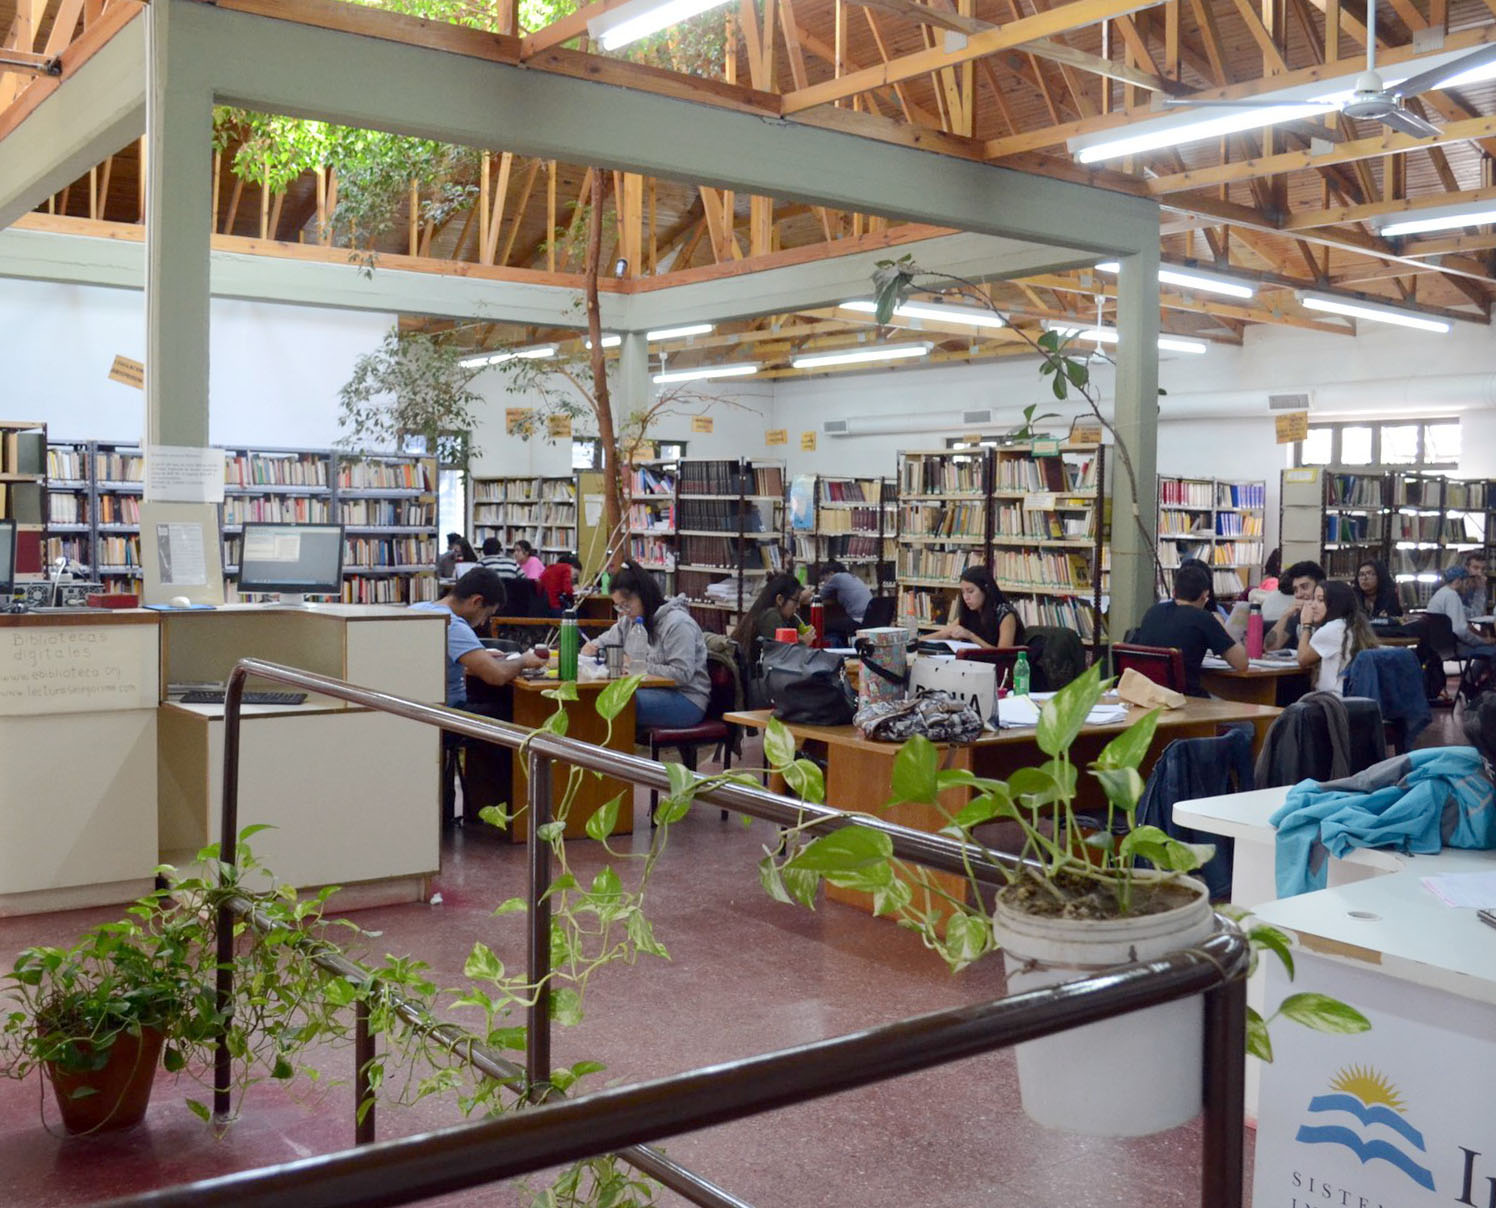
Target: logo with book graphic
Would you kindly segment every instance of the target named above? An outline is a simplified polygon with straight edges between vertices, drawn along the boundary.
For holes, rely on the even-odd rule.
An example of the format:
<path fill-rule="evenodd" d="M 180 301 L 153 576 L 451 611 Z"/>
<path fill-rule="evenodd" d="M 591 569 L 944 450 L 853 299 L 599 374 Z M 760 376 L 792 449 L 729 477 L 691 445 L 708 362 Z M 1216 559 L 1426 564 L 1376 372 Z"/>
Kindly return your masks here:
<path fill-rule="evenodd" d="M 1352 1066 L 1340 1070 L 1331 1081 L 1329 1094 L 1314 1096 L 1307 1107 L 1312 1120 L 1301 1124 L 1295 1138 L 1299 1143 L 1341 1146 L 1355 1154 L 1363 1166 L 1375 1160 L 1388 1163 L 1431 1192 L 1435 1190 L 1433 1176 L 1425 1164 L 1426 1145 L 1422 1133 L 1405 1119 L 1403 1098 L 1383 1074 L 1368 1067 Z"/>

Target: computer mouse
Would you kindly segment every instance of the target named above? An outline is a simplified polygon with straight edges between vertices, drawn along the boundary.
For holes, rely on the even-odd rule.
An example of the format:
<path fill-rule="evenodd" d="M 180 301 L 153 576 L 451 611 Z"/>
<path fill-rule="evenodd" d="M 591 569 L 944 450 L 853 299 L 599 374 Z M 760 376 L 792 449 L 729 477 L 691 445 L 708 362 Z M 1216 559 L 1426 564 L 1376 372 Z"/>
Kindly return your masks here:
<path fill-rule="evenodd" d="M 169 602 L 171 607 L 185 609 L 191 607 L 191 600 L 185 596 L 175 596 Z"/>

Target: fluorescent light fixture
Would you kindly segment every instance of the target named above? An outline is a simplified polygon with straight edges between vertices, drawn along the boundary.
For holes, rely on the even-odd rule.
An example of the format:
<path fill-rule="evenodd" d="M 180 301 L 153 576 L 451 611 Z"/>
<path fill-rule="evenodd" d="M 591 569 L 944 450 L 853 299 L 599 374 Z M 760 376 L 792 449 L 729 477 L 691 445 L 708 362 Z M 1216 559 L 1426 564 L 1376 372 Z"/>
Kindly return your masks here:
<path fill-rule="evenodd" d="M 600 341 L 601 347 L 605 349 L 619 347 L 622 341 L 622 336 L 616 334 L 602 335 Z M 589 337 L 583 341 L 585 348 L 590 351 L 592 347 L 592 343 Z"/>
<path fill-rule="evenodd" d="M 868 362 L 877 362 L 926 356 L 934 346 L 928 342 L 918 342 L 874 347 L 831 353 L 807 355 L 791 358 L 791 366 L 796 369 L 816 368 Z"/>
<path fill-rule="evenodd" d="M 1255 295 L 1256 287 L 1250 283 L 1190 270 L 1161 266 L 1158 273 L 1158 279 L 1161 284 L 1169 284 L 1187 290 L 1219 294 L 1224 296 L 1248 299 Z M 1096 270 L 1111 275 L 1116 275 L 1121 269 L 1118 261 L 1107 261 L 1096 264 Z"/>
<path fill-rule="evenodd" d="M 1439 208 L 1403 218 L 1392 218 L 1379 225 L 1379 233 L 1385 237 L 1408 235 L 1496 223 L 1496 210 L 1488 205 L 1483 208 L 1475 209 L 1464 207 Z"/>
<path fill-rule="evenodd" d="M 906 302 L 895 307 L 893 314 L 904 318 L 926 319 L 939 323 L 976 327 L 999 328 L 1006 326 L 1005 320 L 996 313 L 957 306 L 950 306 L 940 303 Z M 839 304 L 839 309 L 875 314 L 877 309 L 875 302 L 864 300 L 853 300 Z"/>
<path fill-rule="evenodd" d="M 1355 318 L 1407 327 L 1441 334 L 1448 333 L 1452 327 L 1451 322 L 1386 305 L 1354 299 L 1348 299 L 1306 291 L 1296 291 L 1297 298 L 1305 308 Z"/>
<path fill-rule="evenodd" d="M 727 377 L 754 375 L 760 367 L 754 363 L 727 364 L 707 365 L 684 369 L 664 371 L 653 376 L 652 381 L 656 384 Z"/>
<path fill-rule="evenodd" d="M 646 337 L 648 341 L 666 341 L 713 333 L 715 329 L 715 324 L 707 322 L 687 325 L 671 328 L 648 331 Z"/>
<path fill-rule="evenodd" d="M 727 0 L 644 0 L 631 0 L 589 21 L 587 25 L 589 36 L 600 43 L 602 49 L 611 51 L 723 5 Z"/>
<path fill-rule="evenodd" d="M 555 343 L 462 360 L 458 363 L 465 368 L 474 368 L 502 364 L 514 359 L 547 359 L 555 356 L 559 350 Z"/>
<path fill-rule="evenodd" d="M 1080 146 L 1081 140 L 1071 140 L 1070 147 L 1079 163 L 1092 163 L 1200 141 L 1327 113 L 1336 108 L 1336 103 L 1325 99 L 1234 110 L 1209 116 L 1211 111 L 1203 108 L 1190 116 L 1182 118 L 1171 117 L 1134 126 L 1131 133 Z"/>
<path fill-rule="evenodd" d="M 1095 326 L 1084 328 L 1058 321 L 1046 321 L 1041 325 L 1047 330 L 1054 331 L 1064 336 L 1097 343 L 1118 344 L 1119 334 L 1115 328 Z M 1209 342 L 1168 334 L 1158 336 L 1157 346 L 1160 351 L 1170 351 L 1201 355 L 1209 350 Z"/>

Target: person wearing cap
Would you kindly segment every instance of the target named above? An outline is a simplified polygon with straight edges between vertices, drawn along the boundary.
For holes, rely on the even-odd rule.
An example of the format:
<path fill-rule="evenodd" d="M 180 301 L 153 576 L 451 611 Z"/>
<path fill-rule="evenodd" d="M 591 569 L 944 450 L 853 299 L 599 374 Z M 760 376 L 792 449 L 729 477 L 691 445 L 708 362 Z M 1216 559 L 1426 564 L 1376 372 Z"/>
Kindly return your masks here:
<path fill-rule="evenodd" d="M 1448 566 L 1442 573 L 1443 583 L 1430 599 L 1426 607 L 1428 612 L 1441 614 L 1448 617 L 1461 654 L 1474 659 L 1496 659 L 1496 647 L 1485 642 L 1470 627 L 1470 613 L 1467 602 L 1477 583 L 1462 564 Z"/>

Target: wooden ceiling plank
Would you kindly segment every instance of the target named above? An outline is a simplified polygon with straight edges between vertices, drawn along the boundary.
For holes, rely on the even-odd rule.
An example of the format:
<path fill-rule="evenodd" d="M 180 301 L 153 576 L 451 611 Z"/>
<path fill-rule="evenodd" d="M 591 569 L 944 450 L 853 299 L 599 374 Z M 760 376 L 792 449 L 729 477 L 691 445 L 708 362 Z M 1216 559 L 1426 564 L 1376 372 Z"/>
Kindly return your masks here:
<path fill-rule="evenodd" d="M 499 236 L 502 229 L 514 157 L 512 152 L 505 151 L 501 154 L 497 179 L 492 198 L 490 213 L 484 234 L 481 262 L 487 265 L 493 265 L 497 254 Z"/>
<path fill-rule="evenodd" d="M 1287 64 L 1272 35 L 1249 0 L 1232 0 L 1232 1 L 1248 32 L 1261 50 L 1265 68 L 1276 74 L 1288 71 Z"/>
<path fill-rule="evenodd" d="M 508 264 L 523 219 L 526 211 L 528 202 L 542 164 L 541 159 L 532 159 L 524 177 L 516 204 L 509 232 L 501 252 L 496 258 L 498 266 L 504 266 Z"/>
<path fill-rule="evenodd" d="M 793 85 L 795 90 L 802 90 L 808 88 L 808 78 L 800 42 L 800 28 L 793 11 L 793 0 L 779 0 L 779 6 L 781 29 L 785 40 Z M 859 89 L 853 89 L 839 95 L 851 95 Z"/>
<path fill-rule="evenodd" d="M 1321 227 L 1364 222 L 1380 217 L 1396 214 L 1416 214 L 1419 210 L 1437 206 L 1473 204 L 1496 201 L 1496 186 L 1450 193 L 1432 194 L 1386 202 L 1370 202 L 1359 205 L 1347 205 L 1316 211 L 1309 211 L 1289 216 L 1280 224 L 1282 230 L 1306 230 Z"/>
<path fill-rule="evenodd" d="M 1214 79 L 1217 87 L 1225 87 L 1230 80 L 1222 57 L 1220 36 L 1214 13 L 1207 0 L 1190 0 L 1190 8 L 1201 36 L 1205 54 L 1211 67 L 1210 78 Z"/>
<path fill-rule="evenodd" d="M 82 16 L 83 0 L 61 0 L 53 25 L 44 48 L 43 53 L 48 59 L 61 54 L 73 40 L 80 20 Z"/>

